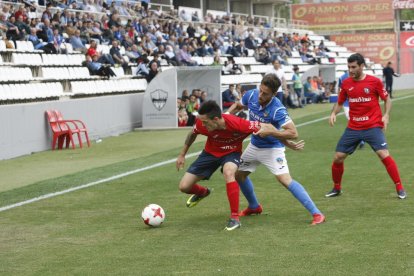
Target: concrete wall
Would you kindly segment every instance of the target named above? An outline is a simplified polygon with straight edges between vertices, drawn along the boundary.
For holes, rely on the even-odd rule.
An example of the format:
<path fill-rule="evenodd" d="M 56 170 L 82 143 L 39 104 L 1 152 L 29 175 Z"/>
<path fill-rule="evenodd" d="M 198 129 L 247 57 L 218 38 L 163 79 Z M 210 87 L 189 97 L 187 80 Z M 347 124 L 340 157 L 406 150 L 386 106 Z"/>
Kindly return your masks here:
<path fill-rule="evenodd" d="M 394 77 L 393 88 L 393 90 L 412 89 L 414 88 L 414 74 L 404 74 L 406 75 L 402 75 L 399 77 Z"/>
<path fill-rule="evenodd" d="M 112 136 L 131 131 L 135 128 L 142 126 L 142 109 L 143 93 L 139 94 L 134 94 L 111 96 L 105 96 L 92 98 L 55 101 L 38 103 L 19 104 L 0 106 L 0 160 L 6 159 L 41 151 L 51 149 L 51 140 L 52 134 L 45 115 L 45 111 L 49 109 L 59 109 L 65 118 L 70 119 L 80 119 L 86 124 L 91 141 L 99 137 Z"/>

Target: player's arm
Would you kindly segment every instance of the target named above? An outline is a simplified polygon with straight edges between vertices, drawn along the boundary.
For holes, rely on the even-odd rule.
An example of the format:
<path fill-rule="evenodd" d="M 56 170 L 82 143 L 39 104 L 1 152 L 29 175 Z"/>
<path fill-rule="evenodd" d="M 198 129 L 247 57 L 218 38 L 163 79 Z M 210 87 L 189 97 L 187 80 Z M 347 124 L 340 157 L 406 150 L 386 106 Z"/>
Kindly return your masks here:
<path fill-rule="evenodd" d="M 383 130 L 385 131 L 389 122 L 389 116 L 392 105 L 392 101 L 390 97 L 388 95 L 384 100 L 384 112 L 382 117 L 382 121 L 384 125 L 384 126 Z"/>
<path fill-rule="evenodd" d="M 288 140 L 282 139 L 279 140 L 287 147 L 293 150 L 298 151 L 303 150 L 305 145 L 305 141 L 303 140 L 295 141 L 287 139 Z"/>
<path fill-rule="evenodd" d="M 236 102 L 232 105 L 231 104 L 230 108 L 226 111 L 231 114 L 235 114 L 240 111 L 244 109 L 244 106 L 238 101 Z"/>
<path fill-rule="evenodd" d="M 291 121 L 286 124 L 282 126 L 282 130 L 279 130 L 275 128 L 272 124 L 261 123 L 261 127 L 259 131 L 253 134 L 258 135 L 263 138 L 269 136 L 271 136 L 281 140 L 295 139 L 298 137 L 298 133 L 296 127 L 293 122 L 294 121 Z"/>
<path fill-rule="evenodd" d="M 336 120 L 336 115 L 341 111 L 344 101 L 345 103 L 346 98 L 346 94 L 344 90 L 342 89 L 340 89 L 338 98 L 338 102 L 334 104 L 330 115 L 329 122 L 330 126 L 332 126 L 335 124 Z"/>
<path fill-rule="evenodd" d="M 189 132 L 187 136 L 183 147 L 180 153 L 177 158 L 176 162 L 176 166 L 177 170 L 184 168 L 185 160 L 185 156 L 193 143 L 195 141 L 198 134 L 193 132 L 193 130 Z"/>

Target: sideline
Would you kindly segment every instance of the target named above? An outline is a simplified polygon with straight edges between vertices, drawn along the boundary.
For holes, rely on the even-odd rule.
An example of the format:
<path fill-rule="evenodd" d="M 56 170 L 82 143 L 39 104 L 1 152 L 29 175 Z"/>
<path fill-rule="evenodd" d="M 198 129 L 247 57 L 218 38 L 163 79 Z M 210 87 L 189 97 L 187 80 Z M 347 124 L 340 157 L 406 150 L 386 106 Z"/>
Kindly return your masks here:
<path fill-rule="evenodd" d="M 61 195 L 75 191 L 93 186 L 111 181 L 134 174 L 169 164 L 173 163 L 177 160 L 175 158 L 161 162 L 134 170 L 112 176 L 113 177 L 106 178 L 86 184 L 74 187 L 57 192 L 50 193 L 37 197 L 2 207 L 0 207 L 0 212 L 1 212 L 35 202 L 46 199 Z M 313 120 L 296 125 L 297 128 L 319 122 L 324 120 L 328 120 L 330 116 L 326 116 L 321 118 Z M 414 95 L 410 95 L 395 99 L 394 98 L 393 102 L 409 98 L 414 97 Z M 201 151 L 197 152 L 186 155 L 186 158 L 190 158 L 199 155 Z M 337 114 L 342 116 L 343 111 Z M 243 140 L 249 142 L 250 138 Z"/>

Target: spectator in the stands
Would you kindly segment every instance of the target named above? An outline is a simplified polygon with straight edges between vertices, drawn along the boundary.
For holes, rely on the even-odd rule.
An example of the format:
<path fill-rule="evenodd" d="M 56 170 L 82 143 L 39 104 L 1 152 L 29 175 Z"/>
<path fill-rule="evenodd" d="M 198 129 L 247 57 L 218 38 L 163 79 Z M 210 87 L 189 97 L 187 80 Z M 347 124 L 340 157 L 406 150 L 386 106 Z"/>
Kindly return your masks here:
<path fill-rule="evenodd" d="M 226 110 L 232 105 L 236 102 L 236 98 L 234 94 L 234 84 L 231 84 L 230 83 L 229 88 L 222 92 L 222 102 L 223 110 Z"/>
<path fill-rule="evenodd" d="M 99 62 L 98 61 L 98 55 L 94 55 L 93 57 L 87 56 L 86 57 L 86 64 L 92 75 L 96 75 L 103 76 L 108 78 L 111 77 L 116 76 L 116 75 L 110 67 L 109 65 L 105 65 Z"/>
<path fill-rule="evenodd" d="M 16 17 L 17 21 L 15 22 L 15 26 L 17 26 L 19 30 L 20 34 L 21 32 L 21 37 L 23 38 L 30 33 L 30 27 L 24 22 L 23 15 L 18 15 L 20 16 Z"/>
<path fill-rule="evenodd" d="M 267 64 L 271 63 L 271 60 L 270 55 L 266 48 L 267 44 L 266 42 L 263 42 L 260 47 L 255 50 L 255 57 L 258 62 L 263 62 L 261 63 Z"/>
<path fill-rule="evenodd" d="M 224 67 L 223 68 L 223 73 L 226 74 L 243 74 L 245 70 L 244 69 L 243 65 L 239 64 L 236 64 L 236 63 L 233 57 L 228 57 L 228 59 L 225 63 Z"/>
<path fill-rule="evenodd" d="M 245 42 L 245 46 L 247 49 L 251 49 L 255 50 L 256 48 L 256 44 L 257 46 L 253 33 L 250 33 L 248 37 L 244 40 Z"/>
<path fill-rule="evenodd" d="M 142 55 L 139 61 L 139 64 L 137 70 L 136 75 L 146 77 L 149 75 L 149 69 L 147 65 L 148 65 L 149 61 L 147 57 L 147 55 Z"/>
<path fill-rule="evenodd" d="M 152 80 L 158 73 L 158 68 L 159 68 L 157 64 L 157 62 L 152 62 L 151 64 L 150 62 L 149 68 L 149 72 L 147 76 L 146 77 L 147 82 L 150 83 Z"/>
<path fill-rule="evenodd" d="M 238 45 L 235 46 L 235 51 L 236 55 L 234 56 L 241 57 L 247 57 L 248 55 L 248 50 L 245 46 L 245 44 L 244 40 L 241 40 Z"/>
<path fill-rule="evenodd" d="M 31 28 L 30 31 L 30 33 L 27 39 L 29 41 L 33 43 L 34 49 L 38 50 L 43 48 L 47 43 L 46 42 L 42 42 L 38 37 L 36 33 L 37 32 L 36 28 Z"/>
<path fill-rule="evenodd" d="M 188 26 L 186 31 L 189 37 L 192 38 L 194 37 L 196 32 L 195 28 L 194 28 L 192 23 L 189 23 L 189 26 Z"/>
<path fill-rule="evenodd" d="M 172 47 L 171 45 L 167 45 L 165 51 L 165 57 L 168 63 L 173 65 L 174 66 L 178 66 L 179 64 L 179 63 L 176 57 Z"/>
<path fill-rule="evenodd" d="M 193 60 L 187 49 L 189 48 L 185 45 L 183 45 L 181 49 L 179 51 L 177 56 L 177 60 L 181 63 L 188 66 L 198 66 L 197 61 Z"/>
<path fill-rule="evenodd" d="M 304 94 L 306 101 L 306 103 L 317 103 L 318 101 L 318 95 L 314 88 L 312 86 L 312 82 L 311 84 L 312 78 L 310 75 L 307 79 L 306 83 L 303 86 L 304 90 Z"/>
<path fill-rule="evenodd" d="M 58 29 L 54 29 L 53 32 L 53 37 L 52 41 L 49 41 L 49 43 L 53 43 L 55 50 L 56 48 L 56 53 L 60 53 L 62 52 L 61 45 L 64 41 L 64 39 L 62 35 L 60 34 Z"/>
<path fill-rule="evenodd" d="M 75 33 L 76 34 L 72 36 L 69 41 L 72 46 L 72 47 L 75 51 L 79 51 L 84 54 L 85 52 L 86 54 L 87 50 L 80 37 L 80 30 L 76 30 Z"/>
<path fill-rule="evenodd" d="M 113 59 L 115 62 L 115 64 L 117 64 L 121 66 L 122 66 L 125 70 L 128 65 L 127 61 L 123 58 L 120 51 L 119 42 L 118 40 L 113 40 L 112 42 L 112 46 L 110 50 L 110 54 Z"/>
<path fill-rule="evenodd" d="M 95 40 L 91 40 L 91 43 L 87 51 L 87 55 L 91 57 L 95 55 L 99 56 L 98 57 L 98 62 L 106 64 L 110 64 L 112 66 L 116 65 L 111 55 L 109 54 L 103 54 L 97 51 L 97 43 Z"/>
<path fill-rule="evenodd" d="M 132 46 L 126 49 L 126 51 L 125 55 L 128 57 L 130 62 L 133 63 L 138 63 L 139 59 L 141 55 L 138 50 L 138 48 L 136 44 L 133 44 Z"/>

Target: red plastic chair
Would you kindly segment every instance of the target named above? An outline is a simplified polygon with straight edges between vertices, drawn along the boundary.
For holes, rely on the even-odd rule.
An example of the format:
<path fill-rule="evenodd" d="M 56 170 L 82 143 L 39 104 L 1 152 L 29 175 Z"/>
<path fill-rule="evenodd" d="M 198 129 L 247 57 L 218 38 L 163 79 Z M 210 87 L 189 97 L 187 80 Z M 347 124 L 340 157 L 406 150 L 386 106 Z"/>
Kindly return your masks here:
<path fill-rule="evenodd" d="M 83 146 L 81 137 L 81 133 L 84 133 L 88 146 L 89 147 L 90 147 L 90 143 L 86 126 L 81 120 L 76 120 L 70 119 L 72 120 L 67 120 L 63 119 L 63 117 L 62 113 L 58 110 L 52 110 L 55 114 L 58 121 L 60 128 L 68 131 L 72 134 L 70 135 L 76 134 L 78 135 L 79 145 L 81 149 Z M 69 142 L 68 140 L 67 140 L 66 139 L 67 147 Z"/>
<path fill-rule="evenodd" d="M 62 149 L 64 142 L 66 138 L 66 148 L 68 148 L 70 142 L 72 143 L 72 147 L 74 150 L 75 146 L 72 135 L 73 134 L 69 131 L 67 126 L 62 129 L 62 127 L 58 120 L 54 111 L 50 110 L 49 109 L 46 113 L 49 124 L 53 133 L 52 140 L 52 150 L 54 150 L 56 146 L 56 142 L 58 142 L 58 149 Z"/>

